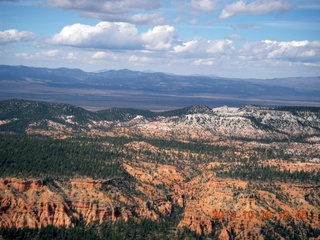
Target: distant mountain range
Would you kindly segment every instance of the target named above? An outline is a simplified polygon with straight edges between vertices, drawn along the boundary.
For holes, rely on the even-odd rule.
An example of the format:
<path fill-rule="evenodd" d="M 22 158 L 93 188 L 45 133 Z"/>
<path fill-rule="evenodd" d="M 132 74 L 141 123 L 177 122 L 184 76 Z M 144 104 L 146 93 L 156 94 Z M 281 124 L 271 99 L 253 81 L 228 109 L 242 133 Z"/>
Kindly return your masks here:
<path fill-rule="evenodd" d="M 169 110 L 197 104 L 206 105 L 210 107 L 215 107 L 223 105 L 235 106 L 237 107 L 249 104 L 268 105 L 307 106 L 320 106 L 320 77 L 306 78 L 292 78 L 270 79 L 231 79 L 209 76 L 182 76 L 159 73 L 152 73 L 127 70 L 111 70 L 103 72 L 85 72 L 79 69 L 60 68 L 56 69 L 0 65 L 0 99 L 21 98 L 27 99 L 70 103 L 87 109 L 96 110 L 115 107 L 157 110 Z"/>

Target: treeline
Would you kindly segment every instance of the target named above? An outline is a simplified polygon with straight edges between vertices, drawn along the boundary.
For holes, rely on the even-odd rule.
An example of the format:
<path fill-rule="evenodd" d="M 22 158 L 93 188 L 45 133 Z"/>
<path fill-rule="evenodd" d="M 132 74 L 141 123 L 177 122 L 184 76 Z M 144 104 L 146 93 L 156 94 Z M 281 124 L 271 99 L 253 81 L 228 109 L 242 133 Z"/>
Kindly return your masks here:
<path fill-rule="evenodd" d="M 149 139 L 141 138 L 142 141 L 145 141 L 155 146 L 165 148 L 172 149 L 172 148 L 180 150 L 185 150 L 196 153 L 198 153 L 217 154 L 217 152 L 225 151 L 231 147 L 227 146 L 211 145 L 198 141 L 199 142 L 183 142 L 174 140 L 156 139 Z"/>
<path fill-rule="evenodd" d="M 225 158 L 226 154 L 231 156 L 235 149 L 233 146 L 229 146 L 211 145 L 206 142 L 199 141 L 185 142 L 170 139 L 170 140 L 158 138 L 147 138 L 143 136 L 139 135 L 134 135 L 131 137 L 118 136 L 114 137 L 95 137 L 90 139 L 86 137 L 79 137 L 75 139 L 81 139 L 98 143 L 100 144 L 109 143 L 122 149 L 122 152 L 127 160 L 134 160 L 137 156 L 141 159 L 151 162 L 163 163 L 174 162 L 178 160 L 189 160 L 196 164 L 201 163 L 213 161 L 235 161 L 229 158 Z M 147 149 L 134 149 L 134 148 L 125 146 L 126 144 L 134 141 L 141 142 L 146 142 L 158 149 L 154 151 Z M 193 157 L 193 153 L 199 156 L 197 157 Z M 187 156 L 182 154 L 183 153 L 187 153 Z"/>
<path fill-rule="evenodd" d="M 147 138 L 143 136 L 139 135 L 135 135 L 129 138 L 121 136 L 117 137 L 98 137 L 91 140 L 98 142 L 104 142 L 106 141 L 118 145 L 123 145 L 130 142 L 135 141 L 143 141 L 148 143 L 156 147 L 166 149 L 170 149 L 183 150 L 192 152 L 197 153 L 206 153 L 211 154 L 227 150 L 232 147 L 227 146 L 223 146 L 206 144 L 205 141 L 202 141 L 184 142 L 170 139 L 170 140 L 158 138 Z"/>
<path fill-rule="evenodd" d="M 139 222 L 130 219 L 126 222 L 121 221 L 111 222 L 105 222 L 100 225 L 94 225 L 86 226 L 84 222 L 81 221 L 76 227 L 56 227 L 51 225 L 38 229 L 24 228 L 20 229 L 12 228 L 4 228 L 0 229 L 0 234 L 4 239 L 27 240 L 45 240 L 49 239 L 56 240 L 72 240 L 76 239 L 83 240 L 117 240 L 126 239 L 143 240 L 147 239 L 168 240 L 175 239 L 179 240 L 190 239 L 196 239 L 201 240 L 207 239 L 206 236 L 196 234 L 196 233 L 186 228 L 174 230 L 168 221 L 154 222 L 148 219 L 143 219 Z"/>
<path fill-rule="evenodd" d="M 45 240 L 49 239 L 54 240 L 72 240 L 76 239 L 81 240 L 125 240 L 129 239 L 136 240 L 143 240 L 147 239 L 152 240 L 169 240 L 173 239 L 178 240 L 194 240 L 217 239 L 221 231 L 214 231 L 207 236 L 198 234 L 186 228 L 179 229 L 173 228 L 169 221 L 154 222 L 148 219 L 143 219 L 139 222 L 130 219 L 126 222 L 121 221 L 111 222 L 105 222 L 100 225 L 92 225 L 86 226 L 84 222 L 80 221 L 76 227 L 67 227 L 63 226 L 57 227 L 50 225 L 39 229 L 27 228 L 18 229 L 16 228 L 0 228 L 0 236 L 4 239 L 27 240 Z M 299 240 L 317 238 L 320 236 L 320 229 L 311 227 L 310 225 L 303 222 L 296 222 L 292 219 L 286 227 L 279 221 L 268 221 L 261 229 L 259 235 L 263 236 L 264 239 L 295 239 Z M 230 237 L 235 237 L 231 229 Z"/>
<path fill-rule="evenodd" d="M 260 165 L 256 162 L 247 162 L 243 164 L 228 165 L 228 169 L 222 166 L 213 168 L 212 171 L 214 171 L 218 177 L 228 178 L 232 178 L 252 181 L 256 180 L 261 181 L 273 181 L 275 180 L 283 182 L 289 182 L 312 183 L 316 184 L 320 182 L 320 172 L 315 170 L 310 172 L 306 171 L 297 171 L 281 170 L 277 167 L 273 166 L 264 166 Z"/>
<path fill-rule="evenodd" d="M 280 111 L 288 111 L 294 114 L 296 114 L 296 112 L 302 112 L 304 111 L 318 113 L 316 112 L 320 112 L 320 108 L 319 107 L 315 107 L 299 106 L 277 106 L 279 107 L 274 107 L 273 110 Z"/>
<path fill-rule="evenodd" d="M 190 155 L 187 158 L 195 163 L 212 160 L 213 157 L 220 157 L 230 148 L 225 146 L 214 146 L 199 142 L 192 142 L 188 143 L 172 140 L 152 139 L 136 136 L 132 138 L 122 137 L 87 137 L 89 136 L 61 139 L 54 139 L 46 136 L 21 134 L 0 134 L 0 176 L 31 177 L 41 178 L 85 176 L 95 178 L 106 178 L 115 176 L 128 177 L 127 173 L 122 166 L 122 159 L 132 160 L 139 156 L 139 158 L 163 163 L 167 163 L 173 161 L 186 159 L 180 153 L 186 151 L 190 153 L 199 153 L 204 156 L 195 158 Z M 139 151 L 124 145 L 133 141 L 145 141 L 160 149 L 154 152 L 149 150 Z M 165 150 L 171 150 L 173 149 L 178 150 L 179 154 L 174 152 L 169 153 Z"/>
<path fill-rule="evenodd" d="M 174 140 L 156 139 L 147 138 L 140 136 L 135 136 L 131 138 L 123 137 L 94 137 L 92 138 L 87 136 L 63 139 L 53 139 L 49 137 L 21 134 L 0 134 L 0 176 L 31 177 L 41 178 L 54 177 L 66 177 L 85 176 L 95 178 L 107 178 L 116 176 L 130 178 L 122 165 L 123 158 L 130 161 L 138 159 L 145 161 L 168 164 L 168 163 L 181 164 L 185 159 L 196 165 L 200 163 L 215 161 L 230 163 L 233 162 L 236 164 L 221 165 L 212 169 L 218 177 L 223 177 L 247 180 L 260 180 L 267 181 L 270 179 L 282 181 L 290 181 L 308 183 L 315 183 L 320 182 L 320 171 L 314 171 L 310 172 L 302 171 L 295 171 L 281 170 L 277 167 L 273 166 L 263 166 L 257 160 L 272 158 L 289 159 L 292 155 L 287 155 L 283 149 L 269 149 L 257 148 L 248 151 L 249 159 L 244 159 L 239 155 L 234 152 L 241 152 L 241 154 L 245 154 L 244 150 L 238 149 L 234 146 L 225 146 L 211 145 L 200 142 L 182 142 Z M 126 146 L 126 144 L 133 141 L 144 141 L 158 148 L 154 151 L 147 149 L 136 149 Z"/>
<path fill-rule="evenodd" d="M 279 221 L 268 221 L 266 225 L 262 226 L 261 230 L 261 234 L 263 235 L 265 239 L 293 239 L 297 240 L 312 239 L 317 239 L 320 235 L 320 228 L 313 228 L 309 225 L 311 224 L 307 224 L 303 221 L 299 222 L 294 222 L 296 221 L 292 220 L 287 224 L 289 225 L 285 226 Z"/>
<path fill-rule="evenodd" d="M 22 134 L 0 134 L 0 176 L 31 177 L 45 178 L 48 177 L 62 177 L 85 176 L 95 178 L 106 178 L 114 176 L 128 177 L 120 162 L 122 155 L 120 151 L 115 148 L 110 148 L 86 139 L 81 141 L 72 139 L 53 139 L 48 137 L 38 136 L 30 136 Z"/>

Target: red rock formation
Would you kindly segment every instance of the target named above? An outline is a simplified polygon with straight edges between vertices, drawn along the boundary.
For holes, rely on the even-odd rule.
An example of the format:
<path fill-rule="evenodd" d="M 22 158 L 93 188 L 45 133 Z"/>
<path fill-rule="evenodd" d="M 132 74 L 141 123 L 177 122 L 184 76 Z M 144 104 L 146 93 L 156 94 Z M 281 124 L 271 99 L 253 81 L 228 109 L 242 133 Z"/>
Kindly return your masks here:
<path fill-rule="evenodd" d="M 112 205 L 108 203 L 102 203 L 86 201 L 72 201 L 72 205 L 77 212 L 82 214 L 83 218 L 89 223 L 97 221 L 100 223 L 107 220 L 116 220 L 115 211 Z"/>
<path fill-rule="evenodd" d="M 2 179 L 0 182 L 0 188 L 10 187 L 11 186 L 18 190 L 20 192 L 25 192 L 29 190 L 30 188 L 36 190 L 42 189 L 40 188 L 43 187 L 43 181 L 41 180 L 24 180 L 18 179 L 12 178 L 14 179 Z"/>
<path fill-rule="evenodd" d="M 1 194 L 0 203 L 1 209 L 0 213 L 1 217 L 0 226 L 7 227 L 14 227 L 21 228 L 26 226 L 35 228 L 52 224 L 57 225 L 55 226 L 63 225 L 67 226 L 71 224 L 71 218 L 72 214 L 69 207 L 61 196 L 57 195 L 44 185 L 43 181 L 35 180 L 5 179 L 7 180 L 1 180 Z"/>
<path fill-rule="evenodd" d="M 155 211 L 151 209 L 150 204 L 149 202 L 145 202 L 139 213 L 139 215 L 141 218 L 145 218 L 155 221 L 159 219 L 158 215 L 155 212 Z"/>

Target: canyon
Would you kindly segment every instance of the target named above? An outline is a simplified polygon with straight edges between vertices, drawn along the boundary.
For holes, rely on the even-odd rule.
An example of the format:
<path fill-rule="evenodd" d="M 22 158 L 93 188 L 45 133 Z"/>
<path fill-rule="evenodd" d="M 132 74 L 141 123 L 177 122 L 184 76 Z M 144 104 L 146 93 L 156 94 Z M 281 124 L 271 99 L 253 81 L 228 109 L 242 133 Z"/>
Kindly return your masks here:
<path fill-rule="evenodd" d="M 127 109 L 113 109 L 91 112 L 71 105 L 21 100 L 0 101 L 0 125 L 2 149 L 0 153 L 2 164 L 0 183 L 0 228 L 39 228 L 50 225 L 76 227 L 81 220 L 88 226 L 108 222 L 149 219 L 158 222 L 176 219 L 171 231 L 187 228 L 202 236 L 214 235 L 218 239 L 253 239 L 280 238 L 285 236 L 307 236 L 311 239 L 320 239 L 320 193 L 319 189 L 320 165 L 320 109 L 315 107 L 276 107 L 244 106 L 240 108 L 221 107 L 213 109 L 200 105 L 164 112 L 156 112 Z"/>

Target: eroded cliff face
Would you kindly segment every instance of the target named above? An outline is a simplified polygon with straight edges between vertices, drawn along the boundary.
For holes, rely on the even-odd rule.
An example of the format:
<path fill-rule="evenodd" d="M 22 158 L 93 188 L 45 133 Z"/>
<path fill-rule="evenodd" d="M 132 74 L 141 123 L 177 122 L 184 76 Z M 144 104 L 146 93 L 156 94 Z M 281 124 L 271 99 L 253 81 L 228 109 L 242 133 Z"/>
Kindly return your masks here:
<path fill-rule="evenodd" d="M 20 228 L 28 226 L 34 228 L 44 226 L 51 224 L 58 226 L 63 225 L 67 226 L 71 224 L 72 216 L 77 217 L 77 214 L 71 210 L 71 206 L 67 203 L 63 197 L 50 189 L 42 180 L 3 179 L 2 179 L 0 180 L 0 202 L 1 206 L 0 213 L 1 218 L 0 223 L 0 227 L 15 227 Z"/>
<path fill-rule="evenodd" d="M 43 180 L 28 180 L 13 178 L 0 179 L 0 227 L 15 227 L 20 228 L 28 226 L 34 228 L 52 224 L 56 226 L 74 226 L 80 219 L 89 224 L 111 221 L 148 218 L 154 221 L 158 221 L 165 216 L 172 216 L 178 207 L 183 210 L 179 218 L 178 228 L 186 227 L 201 234 L 209 234 L 213 231 L 217 231 L 221 239 L 229 239 L 237 236 L 237 239 L 243 239 L 247 237 L 261 237 L 260 231 L 269 222 L 278 222 L 279 226 L 287 227 L 291 221 L 302 222 L 315 228 L 320 227 L 319 215 L 320 213 L 319 186 L 305 185 L 296 185 L 288 183 L 260 183 L 259 188 L 248 181 L 217 178 L 211 168 L 220 164 L 213 162 L 202 165 L 203 173 L 194 177 L 190 174 L 187 166 L 178 168 L 174 166 L 143 162 L 125 162 L 124 167 L 134 180 L 129 182 L 122 178 L 116 178 L 101 180 L 95 180 L 86 178 L 66 180 L 57 179 Z"/>
<path fill-rule="evenodd" d="M 130 218 L 148 218 L 152 220 L 159 220 L 159 212 L 164 216 L 172 214 L 172 203 L 167 200 L 165 196 L 158 193 L 158 198 L 155 203 L 148 201 L 144 191 L 147 193 L 149 190 L 132 184 L 132 192 L 125 187 L 118 187 L 125 179 L 119 178 L 104 180 L 81 179 L 63 180 L 26 180 L 14 178 L 8 179 L 0 179 L 0 227 L 14 227 L 21 228 L 25 227 L 38 228 L 51 224 L 57 226 L 72 226 L 82 218 L 87 224 L 96 223 L 100 223 L 110 220 L 114 221 L 122 219 L 126 221 Z M 148 193 L 151 197 L 153 193 Z"/>
<path fill-rule="evenodd" d="M 69 182 L 50 181 L 13 179 L 1 179 L 0 184 L 1 218 L 0 227 L 16 227 L 21 228 L 26 226 L 35 228 L 52 224 L 56 226 L 66 226 L 73 225 L 76 220 L 82 216 L 87 223 L 91 223 L 95 221 L 101 222 L 110 219 L 115 219 L 116 217 L 114 209 L 108 198 L 99 198 L 97 189 L 101 188 L 104 183 L 103 181 L 97 181 L 85 180 L 81 181 L 77 180 Z M 79 181 L 82 183 L 78 185 Z M 89 194 L 91 194 L 89 199 Z"/>

